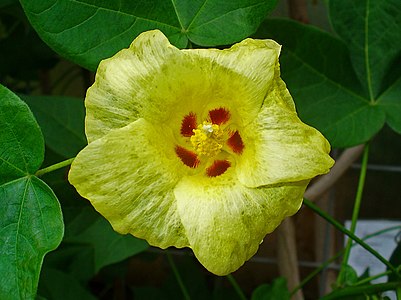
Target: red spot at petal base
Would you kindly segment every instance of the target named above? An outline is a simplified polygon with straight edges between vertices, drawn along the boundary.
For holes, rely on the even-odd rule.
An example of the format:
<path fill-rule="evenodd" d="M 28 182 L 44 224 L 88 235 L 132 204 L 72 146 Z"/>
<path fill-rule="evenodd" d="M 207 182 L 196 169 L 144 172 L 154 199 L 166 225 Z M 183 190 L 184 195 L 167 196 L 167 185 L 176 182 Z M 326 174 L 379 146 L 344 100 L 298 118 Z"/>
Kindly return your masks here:
<path fill-rule="evenodd" d="M 221 175 L 226 172 L 226 171 L 231 165 L 229 161 L 225 160 L 215 160 L 213 164 L 208 169 L 207 167 L 206 172 L 207 176 L 211 177 L 215 177 Z"/>
<path fill-rule="evenodd" d="M 199 160 L 196 154 L 197 153 L 195 153 L 180 146 L 176 146 L 175 149 L 175 151 L 177 155 L 185 165 L 192 168 L 196 168 L 199 164 Z"/>
<path fill-rule="evenodd" d="M 217 109 L 216 109 L 209 111 L 209 116 L 210 118 L 212 123 L 215 124 L 220 125 L 226 123 L 230 118 L 230 114 L 228 110 L 224 108 L 219 108 Z"/>
<path fill-rule="evenodd" d="M 193 135 L 193 129 L 196 129 L 197 125 L 196 119 L 196 115 L 192 112 L 191 112 L 183 118 L 181 125 L 181 129 L 180 131 L 181 135 L 185 137 L 189 137 Z"/>
<path fill-rule="evenodd" d="M 227 141 L 228 146 L 232 149 L 234 153 L 239 154 L 241 154 L 244 148 L 244 145 L 241 137 L 238 131 L 235 131 L 230 137 Z"/>

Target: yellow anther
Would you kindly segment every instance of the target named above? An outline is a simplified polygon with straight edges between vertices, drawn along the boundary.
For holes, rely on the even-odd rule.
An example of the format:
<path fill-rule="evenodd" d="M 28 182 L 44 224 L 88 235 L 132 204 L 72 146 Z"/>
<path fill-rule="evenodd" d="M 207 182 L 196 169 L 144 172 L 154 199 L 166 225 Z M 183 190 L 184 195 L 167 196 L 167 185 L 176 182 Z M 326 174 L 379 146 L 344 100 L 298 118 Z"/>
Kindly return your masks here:
<path fill-rule="evenodd" d="M 195 150 L 198 154 L 203 155 L 208 157 L 212 157 L 218 154 L 223 146 L 223 131 L 221 130 L 219 125 L 207 122 L 203 122 L 203 124 L 198 125 L 197 129 L 193 129 L 194 134 L 191 136 L 190 140 Z"/>

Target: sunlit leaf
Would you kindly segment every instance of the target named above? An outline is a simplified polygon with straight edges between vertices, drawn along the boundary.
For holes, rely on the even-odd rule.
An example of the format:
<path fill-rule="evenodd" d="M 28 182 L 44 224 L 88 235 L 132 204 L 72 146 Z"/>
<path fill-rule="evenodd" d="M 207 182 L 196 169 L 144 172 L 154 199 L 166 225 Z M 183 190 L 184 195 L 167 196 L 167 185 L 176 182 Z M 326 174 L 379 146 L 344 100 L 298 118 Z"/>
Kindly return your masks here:
<path fill-rule="evenodd" d="M 36 293 L 40 270 L 44 255 L 58 246 L 63 236 L 63 227 L 61 210 L 56 197 L 50 188 L 42 181 L 35 177 L 28 176 L 0 185 L 0 251 L 1 255 L 0 266 L 0 299 L 33 299 Z"/>
<path fill-rule="evenodd" d="M 45 42 L 49 44 L 55 51 L 81 65 L 95 71 L 100 60 L 111 56 L 119 50 L 128 46 L 135 37 L 141 32 L 152 29 L 160 29 L 169 38 L 172 43 L 181 48 L 186 47 L 189 41 L 202 46 L 211 46 L 229 44 L 239 41 L 254 32 L 270 10 L 275 6 L 277 0 L 239 0 L 225 1 L 223 6 L 219 0 L 200 0 L 192 1 L 180 0 L 116 1 L 100 0 L 96 1 L 82 0 L 67 0 L 63 1 L 49 0 L 36 1 L 28 0 L 21 0 L 24 9 L 33 26 Z"/>
<path fill-rule="evenodd" d="M 0 299 L 31 299 L 35 297 L 40 271 L 44 255 L 58 246 L 63 236 L 63 224 L 60 206 L 56 197 L 51 189 L 42 181 L 33 175 L 42 163 L 44 151 L 44 142 L 40 129 L 27 105 L 13 93 L 0 85 L 0 223 Z"/>
<path fill-rule="evenodd" d="M 27 105 L 22 101 L 13 93 L 1 85 L 0 86 L 0 177 L 0 185 L 18 178 L 34 173 L 40 166 L 43 160 L 44 152 L 44 141 L 39 127 Z"/>

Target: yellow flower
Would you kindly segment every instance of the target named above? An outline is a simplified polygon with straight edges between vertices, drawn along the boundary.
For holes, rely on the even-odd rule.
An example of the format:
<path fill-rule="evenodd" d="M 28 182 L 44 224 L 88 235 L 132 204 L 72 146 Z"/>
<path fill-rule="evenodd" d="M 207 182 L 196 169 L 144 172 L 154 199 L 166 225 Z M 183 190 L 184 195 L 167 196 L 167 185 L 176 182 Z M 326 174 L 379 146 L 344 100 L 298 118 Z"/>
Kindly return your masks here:
<path fill-rule="evenodd" d="M 166 248 L 170 246 L 191 248 L 198 259 L 208 270 L 218 275 L 225 275 L 236 270 L 255 253 L 266 234 L 272 232 L 284 218 L 295 213 L 301 205 L 304 191 L 311 178 L 327 172 L 334 162 L 328 155 L 330 147 L 326 139 L 316 130 L 302 123 L 297 116 L 292 98 L 280 77 L 278 59 L 280 47 L 275 41 L 247 39 L 225 50 L 209 49 L 180 50 L 171 45 L 159 30 L 144 32 L 129 47 L 100 63 L 94 85 L 88 90 L 86 98 L 86 134 L 90 144 L 79 153 L 71 168 L 69 179 L 81 195 L 89 200 L 92 204 L 112 225 L 117 232 L 128 233 L 148 241 L 150 245 Z"/>

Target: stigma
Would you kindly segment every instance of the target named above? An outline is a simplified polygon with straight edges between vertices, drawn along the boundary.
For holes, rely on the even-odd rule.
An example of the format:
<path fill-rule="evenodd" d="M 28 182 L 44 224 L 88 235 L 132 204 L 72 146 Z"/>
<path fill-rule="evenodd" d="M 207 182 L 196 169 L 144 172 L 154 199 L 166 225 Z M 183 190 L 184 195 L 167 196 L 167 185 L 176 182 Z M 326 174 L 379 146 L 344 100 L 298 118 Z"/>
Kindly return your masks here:
<path fill-rule="evenodd" d="M 224 142 L 223 137 L 223 131 L 219 125 L 204 121 L 202 124 L 198 125 L 196 129 L 193 129 L 193 135 L 189 138 L 197 154 L 209 157 L 212 157 L 216 155 L 220 152 Z"/>
<path fill-rule="evenodd" d="M 211 124 L 206 124 L 202 125 L 202 128 L 205 134 L 208 135 L 212 134 L 214 129 L 213 130 L 213 125 Z"/>

